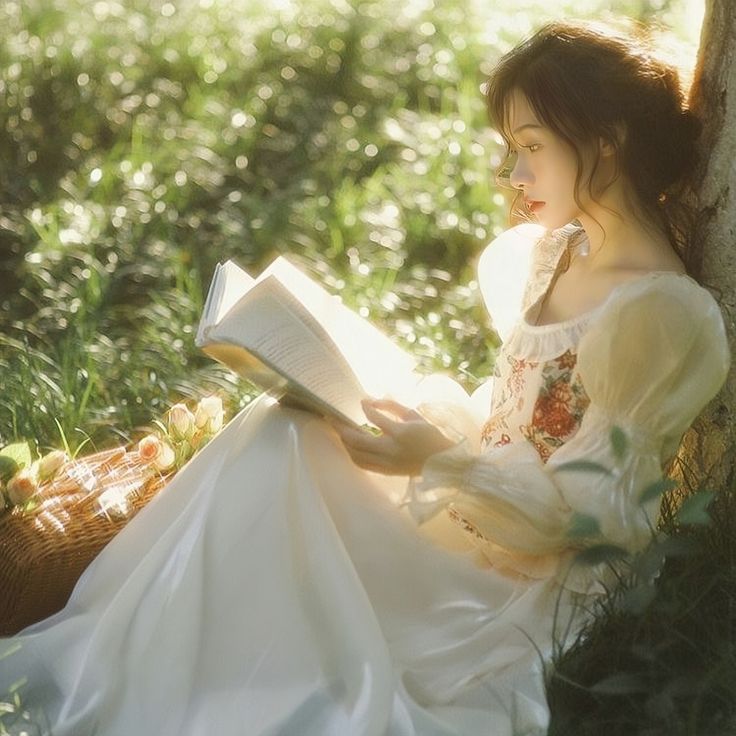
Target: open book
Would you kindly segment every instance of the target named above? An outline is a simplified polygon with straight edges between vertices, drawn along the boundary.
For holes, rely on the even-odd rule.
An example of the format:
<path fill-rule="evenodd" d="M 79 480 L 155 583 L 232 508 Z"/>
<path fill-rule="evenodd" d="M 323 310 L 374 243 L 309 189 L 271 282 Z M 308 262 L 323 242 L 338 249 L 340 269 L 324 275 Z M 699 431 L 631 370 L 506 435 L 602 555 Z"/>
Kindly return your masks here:
<path fill-rule="evenodd" d="M 283 257 L 279 257 L 255 279 L 230 260 L 216 267 L 196 337 L 196 343 L 204 352 L 283 401 L 325 415 L 334 415 L 356 427 L 366 423 L 360 403 L 366 397 L 399 396 L 418 382 L 414 359 L 390 341 L 388 337 L 343 304 L 339 297 L 332 295 Z"/>

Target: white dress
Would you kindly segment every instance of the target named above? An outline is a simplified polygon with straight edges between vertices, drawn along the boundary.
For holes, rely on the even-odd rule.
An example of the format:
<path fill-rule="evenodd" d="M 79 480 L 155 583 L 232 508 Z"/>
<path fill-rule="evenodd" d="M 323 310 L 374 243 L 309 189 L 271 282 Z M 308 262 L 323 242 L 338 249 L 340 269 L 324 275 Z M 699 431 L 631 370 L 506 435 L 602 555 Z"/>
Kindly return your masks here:
<path fill-rule="evenodd" d="M 618 287 L 598 309 L 561 324 L 537 327 L 530 325 L 561 249 L 560 232 L 543 238 L 528 228 L 514 229 L 493 243 L 480 265 L 486 272 L 484 292 L 505 342 L 497 360 L 491 417 L 483 426 L 473 425 L 470 412 L 444 399 L 424 408 L 460 440 L 457 446 L 430 459 L 422 476 L 407 483 L 357 470 L 325 422 L 262 397 L 233 419 L 101 553 L 85 572 L 64 610 L 0 644 L 0 698 L 17 681 L 25 708 L 55 736 L 499 736 L 545 733 L 548 720 L 541 655 L 548 659 L 556 636 L 572 616 L 573 630 L 585 619 L 585 605 L 599 589 L 592 570 L 568 567 L 574 552 L 567 531 L 577 512 L 596 517 L 604 540 L 635 549 L 646 543 L 657 508 L 639 506 L 638 493 L 660 475 L 662 461 L 672 455 L 684 430 L 724 382 L 730 360 L 722 318 L 714 298 L 687 276 L 654 272 Z M 622 460 L 612 453 L 609 436 L 613 424 L 624 428 L 632 444 Z M 611 474 L 558 469 L 561 463 L 584 458 L 611 467 Z"/>

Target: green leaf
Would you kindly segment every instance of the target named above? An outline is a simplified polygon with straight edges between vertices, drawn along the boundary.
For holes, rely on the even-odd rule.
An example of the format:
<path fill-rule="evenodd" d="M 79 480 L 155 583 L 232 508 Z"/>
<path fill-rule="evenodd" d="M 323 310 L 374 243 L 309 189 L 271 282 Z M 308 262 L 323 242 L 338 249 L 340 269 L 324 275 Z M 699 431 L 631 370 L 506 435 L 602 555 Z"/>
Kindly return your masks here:
<path fill-rule="evenodd" d="M 628 552 L 623 548 L 616 545 L 608 544 L 601 544 L 586 548 L 575 556 L 575 563 L 592 566 L 604 563 L 619 561 L 628 557 Z"/>
<path fill-rule="evenodd" d="M 614 475 L 610 470 L 601 464 L 590 461 L 580 460 L 582 461 L 572 461 L 558 465 L 554 469 L 555 472 L 563 470 L 595 472 L 610 476 Z"/>
<path fill-rule="evenodd" d="M 606 677 L 598 682 L 590 688 L 591 692 L 598 694 L 611 695 L 625 695 L 648 692 L 650 688 L 645 678 L 640 675 L 625 673 L 619 673 Z"/>
<path fill-rule="evenodd" d="M 81 442 L 77 447 L 72 455 L 67 449 L 67 454 L 71 457 L 75 458 L 80 455 L 81 451 L 86 445 L 92 441 L 92 438 L 88 435 Z M 68 448 L 68 444 L 64 447 Z"/>
<path fill-rule="evenodd" d="M 18 463 L 11 457 L 0 455 L 0 481 L 7 481 L 18 471 L 19 467 Z"/>
<path fill-rule="evenodd" d="M 625 456 L 628 450 L 628 438 L 625 432 L 619 426 L 613 426 L 610 433 L 610 438 L 616 460 L 622 460 Z"/>
<path fill-rule="evenodd" d="M 715 495 L 713 491 L 700 491 L 684 500 L 676 516 L 676 520 L 681 524 L 692 525 L 705 525 L 711 522 L 711 517 L 707 510 Z"/>
<path fill-rule="evenodd" d="M 17 467 L 16 470 L 29 467 L 32 462 L 32 455 L 29 443 L 25 442 L 20 442 L 5 446 L 0 452 L 0 457 L 8 458 L 16 463 Z"/>
<path fill-rule="evenodd" d="M 665 493 L 677 487 L 677 482 L 667 478 L 662 478 L 647 486 L 643 491 L 639 499 L 639 503 L 642 505 L 661 496 Z"/>
<path fill-rule="evenodd" d="M 65 451 L 69 457 L 74 457 L 70 447 L 63 427 L 58 418 L 54 417 L 54 422 L 59 432 L 59 435 L 63 445 Z"/>
<path fill-rule="evenodd" d="M 567 532 L 568 538 L 585 538 L 598 536 L 600 533 L 600 526 L 597 518 L 586 514 L 579 513 L 575 513 Z"/>

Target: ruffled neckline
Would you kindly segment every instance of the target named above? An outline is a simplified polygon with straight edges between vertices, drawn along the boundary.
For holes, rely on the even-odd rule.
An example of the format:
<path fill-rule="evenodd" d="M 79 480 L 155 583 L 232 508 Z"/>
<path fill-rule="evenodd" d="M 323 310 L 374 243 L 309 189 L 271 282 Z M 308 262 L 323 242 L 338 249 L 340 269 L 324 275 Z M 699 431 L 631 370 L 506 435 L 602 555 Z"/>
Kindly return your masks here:
<path fill-rule="evenodd" d="M 617 301 L 624 297 L 625 293 L 641 291 L 650 288 L 656 283 L 681 284 L 687 288 L 704 289 L 689 275 L 674 271 L 652 271 L 640 277 L 625 281 L 613 288 L 605 300 L 597 306 L 573 318 L 559 322 L 543 325 L 533 325 L 528 322 L 527 315 L 539 301 L 539 298 L 518 320 L 503 348 L 504 352 L 518 358 L 522 357 L 531 361 L 546 361 L 557 357 L 570 350 L 576 352 L 582 335 L 609 309 L 614 308 Z"/>
<path fill-rule="evenodd" d="M 546 288 L 528 308 L 522 312 L 517 324 L 525 332 L 538 334 L 548 332 L 552 332 L 572 327 L 585 322 L 600 312 L 621 290 L 634 284 L 648 280 L 666 277 L 683 278 L 691 282 L 700 288 L 704 288 L 688 274 L 672 270 L 653 270 L 639 277 L 624 281 L 613 287 L 605 299 L 595 307 L 567 320 L 540 325 L 532 324 L 529 320 L 529 316 L 537 308 L 549 291 L 552 279 Z"/>

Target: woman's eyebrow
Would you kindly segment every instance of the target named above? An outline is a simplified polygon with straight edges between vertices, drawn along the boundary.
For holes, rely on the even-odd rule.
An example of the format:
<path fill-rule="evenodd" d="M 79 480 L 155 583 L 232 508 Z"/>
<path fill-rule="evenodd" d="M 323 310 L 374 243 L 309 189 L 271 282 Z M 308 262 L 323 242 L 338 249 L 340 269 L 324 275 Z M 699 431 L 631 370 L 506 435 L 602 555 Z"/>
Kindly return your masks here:
<path fill-rule="evenodd" d="M 518 127 L 512 132 L 515 137 L 520 132 L 526 129 L 544 129 L 545 126 L 538 124 L 531 123 L 527 123 L 522 125 Z"/>

